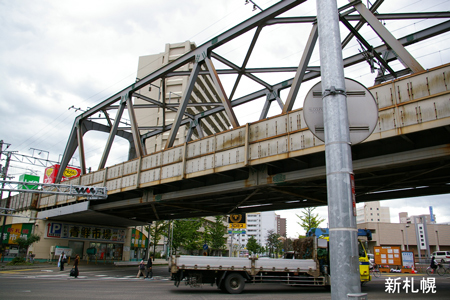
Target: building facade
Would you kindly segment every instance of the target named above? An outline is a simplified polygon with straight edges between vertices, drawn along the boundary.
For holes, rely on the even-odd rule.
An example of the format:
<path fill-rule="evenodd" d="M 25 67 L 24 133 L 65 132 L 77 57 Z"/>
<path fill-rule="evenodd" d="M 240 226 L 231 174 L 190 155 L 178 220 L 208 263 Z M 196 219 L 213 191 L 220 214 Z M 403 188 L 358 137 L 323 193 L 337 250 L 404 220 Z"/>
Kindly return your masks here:
<path fill-rule="evenodd" d="M 259 245 L 266 247 L 267 243 L 267 237 L 270 232 L 277 233 L 277 215 L 272 211 L 267 212 L 263 212 L 247 213 L 246 216 L 246 229 L 245 233 L 241 234 L 232 234 L 228 236 L 227 242 L 232 251 L 233 255 L 237 255 L 239 252 L 241 256 L 246 253 L 246 245 L 249 238 L 254 237 Z"/>
<path fill-rule="evenodd" d="M 286 237 L 287 228 L 286 219 L 287 218 L 281 218 L 281 216 L 277 215 L 276 215 L 277 221 L 277 232 L 280 236 L 285 237 Z"/>
<path fill-rule="evenodd" d="M 416 226 L 421 224 L 395 223 L 371 222 L 357 224 L 358 228 L 371 230 L 372 234 L 372 241 L 368 241 L 368 250 L 370 253 L 374 253 L 374 246 L 396 246 L 400 247 L 401 251 L 412 251 L 416 259 L 421 258 L 427 258 L 429 254 L 435 251 L 450 251 L 450 225 L 444 224 L 428 224 L 423 232 L 421 234 Z M 428 242 L 428 251 L 426 248 L 426 243 L 421 243 L 426 239 Z"/>
<path fill-rule="evenodd" d="M 371 222 L 381 222 L 390 223 L 390 212 L 389 207 L 381 207 L 379 201 L 375 201 L 373 202 L 369 202 L 363 203 L 363 206 L 357 208 L 357 224 Z"/>

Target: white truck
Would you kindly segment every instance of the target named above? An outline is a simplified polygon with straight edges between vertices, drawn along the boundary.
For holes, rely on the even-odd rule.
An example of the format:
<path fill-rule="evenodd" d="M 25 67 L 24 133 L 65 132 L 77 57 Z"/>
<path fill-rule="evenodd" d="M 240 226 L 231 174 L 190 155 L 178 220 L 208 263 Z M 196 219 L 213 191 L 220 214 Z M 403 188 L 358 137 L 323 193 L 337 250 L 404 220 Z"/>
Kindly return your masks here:
<path fill-rule="evenodd" d="M 295 259 L 281 259 L 259 258 L 252 256 L 247 258 L 227 257 L 199 256 L 172 256 L 169 268 L 175 285 L 178 287 L 181 281 L 185 281 L 186 285 L 193 287 L 197 287 L 203 284 L 216 284 L 222 291 L 234 294 L 242 293 L 246 283 L 278 283 L 295 286 L 322 286 L 329 289 L 330 285 L 330 281 L 328 263 L 327 240 L 310 237 L 299 240 L 301 245 L 297 248 L 301 250 L 296 252 Z"/>

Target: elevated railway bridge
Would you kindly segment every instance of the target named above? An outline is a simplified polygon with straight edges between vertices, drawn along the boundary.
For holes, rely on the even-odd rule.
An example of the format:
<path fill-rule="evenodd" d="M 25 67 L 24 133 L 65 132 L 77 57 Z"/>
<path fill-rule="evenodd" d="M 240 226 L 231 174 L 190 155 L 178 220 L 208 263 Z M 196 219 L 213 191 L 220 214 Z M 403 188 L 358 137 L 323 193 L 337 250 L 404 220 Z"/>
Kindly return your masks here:
<path fill-rule="evenodd" d="M 10 207 L 16 209 L 37 209 L 39 218 L 80 223 L 129 226 L 160 220 L 320 206 L 327 205 L 327 197 L 324 143 L 314 136 L 306 125 L 303 108 L 293 110 L 293 105 L 302 83 L 320 77 L 320 68 L 308 65 L 317 40 L 315 17 L 286 17 L 282 15 L 307 1 L 286 0 L 278 3 L 153 72 L 77 117 L 62 159 L 59 177 L 76 150 L 79 151 L 83 175 L 66 183 L 75 185 L 107 187 L 108 199 L 90 200 L 75 196 L 19 194 L 12 198 Z M 352 146 L 353 169 L 356 186 L 356 201 L 360 202 L 450 193 L 450 64 L 425 69 L 405 48 L 419 42 L 427 52 L 427 40 L 448 32 L 450 28 L 450 12 L 395 14 L 379 14 L 375 12 L 384 1 L 376 1 L 369 9 L 357 0 L 339 8 L 341 22 L 349 31 L 342 43 L 343 48 L 356 38 L 365 50 L 343 58 L 345 68 L 361 63 L 379 66 L 374 86 L 369 89 L 378 105 L 378 121 L 375 130 L 364 142 Z M 248 68 L 247 64 L 260 34 L 266 27 L 275 24 L 308 24 L 312 30 L 297 68 Z M 109 135 L 98 170 L 86 174 L 83 135 L 90 130 L 106 131 Z M 184 94 L 177 105 L 166 103 L 164 87 L 158 99 L 144 96 L 142 90 L 152 84 L 164 82 L 173 76 L 183 76 L 187 78 Z M 379 20 L 420 19 L 438 20 L 432 26 L 413 32 L 401 38 L 394 38 Z M 254 33 L 242 65 L 234 64 L 215 50 L 246 32 Z M 177 111 L 172 124 L 150 128 L 140 125 L 134 110 L 159 109 Z M 260 98 L 266 99 L 259 121 L 240 125 L 234 111 L 238 106 Z M 130 140 L 130 160 L 112 166 L 104 167 L 116 136 Z M 207 136 L 202 135 L 202 119 L 224 113 L 233 129 Z M 214 96 L 208 103 L 196 103 L 191 94 L 201 78 L 210 80 Z M 262 88 L 237 99 L 233 98 L 242 76 L 261 84 Z M 147 153 L 146 139 L 160 134 L 168 134 L 165 150 Z M 258 73 L 293 72 L 294 78 L 273 84 L 259 78 Z M 382 41 L 379 45 L 371 46 L 358 30 L 367 22 Z M 237 74 L 236 81 L 231 91 L 225 91 L 221 83 L 222 74 Z M 180 125 L 189 128 L 184 144 L 173 145 Z M 268 110 L 272 102 L 281 106 L 282 114 L 267 118 Z M 124 110 L 128 110 L 130 127 L 119 127 Z M 100 112 L 105 115 L 105 122 L 95 122 L 92 117 Z M 149 104 L 138 106 L 132 101 L 137 98 L 145 99 Z M 283 89 L 290 91 L 286 99 L 280 95 Z M 394 61 L 400 61 L 401 67 L 390 67 Z M 117 113 L 115 118 L 109 118 L 108 110 Z M 187 65 L 190 71 L 179 71 L 181 67 Z M 218 70 L 213 64 L 227 66 Z M 197 114 L 186 109 L 196 107 Z"/>

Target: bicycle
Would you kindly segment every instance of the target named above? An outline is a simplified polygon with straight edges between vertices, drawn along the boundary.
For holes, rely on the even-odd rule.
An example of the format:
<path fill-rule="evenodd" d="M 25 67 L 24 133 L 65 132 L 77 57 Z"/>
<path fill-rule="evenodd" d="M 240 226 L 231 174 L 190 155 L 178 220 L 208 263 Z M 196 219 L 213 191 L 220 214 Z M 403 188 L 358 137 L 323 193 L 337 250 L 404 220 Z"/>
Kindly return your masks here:
<path fill-rule="evenodd" d="M 370 267 L 370 271 L 369 269 L 371 275 L 377 278 L 378 278 L 382 275 L 381 274 L 379 270 L 377 265 L 375 263 L 371 269 Z"/>
<path fill-rule="evenodd" d="M 427 275 L 429 276 L 436 273 L 441 276 L 443 276 L 446 272 L 447 271 L 445 267 L 440 264 L 439 263 L 436 269 L 434 269 L 429 266 L 426 271 Z"/>

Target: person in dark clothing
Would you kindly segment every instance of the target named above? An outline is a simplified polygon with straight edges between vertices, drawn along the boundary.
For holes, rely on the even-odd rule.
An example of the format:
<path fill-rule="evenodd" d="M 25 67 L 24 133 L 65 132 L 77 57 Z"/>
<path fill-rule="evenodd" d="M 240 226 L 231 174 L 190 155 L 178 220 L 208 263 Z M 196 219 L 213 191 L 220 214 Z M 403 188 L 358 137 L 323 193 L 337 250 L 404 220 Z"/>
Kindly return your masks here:
<path fill-rule="evenodd" d="M 152 265 L 153 255 L 150 255 L 150 256 L 147 263 L 147 270 L 146 277 L 144 278 L 148 278 L 150 273 L 150 277 L 151 279 L 153 275 L 152 270 Z"/>
<path fill-rule="evenodd" d="M 64 271 L 64 263 L 68 262 L 67 261 L 67 256 L 66 256 L 64 251 L 63 251 L 60 256 L 58 262 L 58 266 L 60 267 L 60 271 Z"/>
<path fill-rule="evenodd" d="M 79 274 L 78 266 L 80 259 L 79 255 L 77 254 L 74 262 L 73 267 L 75 270 L 75 276 L 73 277 L 77 278 Z"/>
<path fill-rule="evenodd" d="M 432 256 L 430 266 L 433 270 L 433 274 L 435 272 L 438 266 L 438 265 L 435 259 L 435 256 Z"/>

